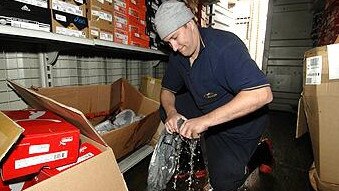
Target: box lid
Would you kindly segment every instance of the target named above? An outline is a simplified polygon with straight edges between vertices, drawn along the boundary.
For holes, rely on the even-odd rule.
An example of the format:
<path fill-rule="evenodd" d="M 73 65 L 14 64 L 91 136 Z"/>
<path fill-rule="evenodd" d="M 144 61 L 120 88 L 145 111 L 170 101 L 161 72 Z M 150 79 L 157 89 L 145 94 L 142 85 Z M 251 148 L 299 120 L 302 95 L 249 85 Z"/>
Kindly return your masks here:
<path fill-rule="evenodd" d="M 67 120 L 69 122 L 80 129 L 81 133 L 92 139 L 100 144 L 107 146 L 107 145 L 104 141 L 94 129 L 82 112 L 74 108 L 65 105 L 45 96 L 39 94 L 32 90 L 23 87 L 11 81 L 7 80 L 8 85 L 19 95 L 33 108 L 51 111 Z"/>
<path fill-rule="evenodd" d="M 22 133 L 23 133 L 24 129 L 17 124 L 4 114 L 1 111 L 0 114 L 0 161 L 1 161 L 12 146 L 19 138 Z"/>

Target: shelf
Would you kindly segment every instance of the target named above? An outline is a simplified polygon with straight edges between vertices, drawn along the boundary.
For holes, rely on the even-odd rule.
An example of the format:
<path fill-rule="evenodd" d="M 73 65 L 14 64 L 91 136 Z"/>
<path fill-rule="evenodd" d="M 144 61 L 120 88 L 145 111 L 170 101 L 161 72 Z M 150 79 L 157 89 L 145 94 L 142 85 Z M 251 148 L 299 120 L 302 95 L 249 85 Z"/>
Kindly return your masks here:
<path fill-rule="evenodd" d="M 39 43 L 53 44 L 53 42 L 66 43 L 70 43 L 74 45 L 91 46 L 98 48 L 113 49 L 130 52 L 141 53 L 145 54 L 163 56 L 167 56 L 167 54 L 161 51 L 150 49 L 121 44 L 107 41 L 87 39 L 62 35 L 49 32 L 40 31 L 28 29 L 19 28 L 7 26 L 0 26 L 0 36 L 7 38 L 5 39 L 11 38 L 12 40 L 19 41 L 18 38 L 23 39 L 30 42 L 37 43 L 37 39 Z M 70 46 L 66 46 L 68 48 Z"/>
<path fill-rule="evenodd" d="M 146 145 L 142 147 L 134 152 L 126 158 L 118 163 L 119 167 L 121 172 L 124 173 L 137 164 L 143 159 L 149 155 L 153 152 L 153 147 L 149 145 Z"/>

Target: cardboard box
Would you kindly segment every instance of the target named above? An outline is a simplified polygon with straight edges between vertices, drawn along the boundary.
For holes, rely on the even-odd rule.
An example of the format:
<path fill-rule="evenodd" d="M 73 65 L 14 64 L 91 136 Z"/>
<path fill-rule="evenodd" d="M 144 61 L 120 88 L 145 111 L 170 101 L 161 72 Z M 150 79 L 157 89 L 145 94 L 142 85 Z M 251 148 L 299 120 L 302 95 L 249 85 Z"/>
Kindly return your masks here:
<path fill-rule="evenodd" d="M 77 127 L 78 127 L 82 134 L 81 137 L 81 142 L 88 142 L 94 145 L 101 150 L 102 153 L 73 167 L 27 189 L 25 191 L 53 190 L 74 191 L 74 190 L 89 191 L 97 190 L 104 191 L 118 190 L 124 191 L 128 190 L 122 175 L 119 169 L 114 155 L 112 151 L 98 134 L 94 130 L 83 114 L 78 110 L 59 103 L 47 97 L 40 95 L 35 92 L 12 82 L 7 82 L 32 108 L 53 111 Z M 20 134 L 23 130 L 14 122 L 0 112 L 0 137 L 2 141 L 0 143 L 0 159 L 2 162 L 2 158 L 18 138 Z"/>
<path fill-rule="evenodd" d="M 118 12 L 123 14 L 126 15 L 127 15 L 127 8 L 126 1 L 124 0 L 114 0 L 114 12 Z"/>
<path fill-rule="evenodd" d="M 60 11 L 66 13 L 79 16 L 86 17 L 86 0 L 49 0 L 50 2 L 50 8 L 54 10 Z"/>
<path fill-rule="evenodd" d="M 32 5 L 43 8 L 48 9 L 49 7 L 49 0 L 13 0 L 15 1 L 24 3 Z"/>
<path fill-rule="evenodd" d="M 88 22 L 87 18 L 58 11 L 54 10 L 52 10 L 52 32 L 59 34 L 83 38 L 87 38 L 88 36 Z"/>
<path fill-rule="evenodd" d="M 30 177 L 30 178 L 24 181 L 17 181 L 9 183 L 7 181 L 6 183 L 1 180 L 1 177 L 0 180 L 0 190 L 3 191 L 21 191 L 26 189 L 36 184 L 34 177 Z"/>
<path fill-rule="evenodd" d="M 97 7 L 101 8 L 105 10 L 112 11 L 113 7 L 113 0 L 87 0 L 87 9 L 90 9 L 92 7 Z"/>
<path fill-rule="evenodd" d="M 93 116 L 98 116 L 90 120 L 92 123 L 91 127 L 103 120 L 106 116 L 99 117 L 97 114 L 104 113 L 108 113 L 110 114 L 116 111 L 126 109 L 131 109 L 138 115 L 144 115 L 144 118 L 127 126 L 116 129 L 102 135 L 103 140 L 112 148 L 117 159 L 119 159 L 134 151 L 138 148 L 150 142 L 152 137 L 156 131 L 160 121 L 158 109 L 159 107 L 159 103 L 144 96 L 134 87 L 125 80 L 121 79 L 109 85 L 97 85 L 79 86 L 44 88 L 37 89 L 37 93 L 47 96 L 54 100 L 66 105 L 77 109 L 88 116 L 88 114 L 93 114 Z"/>
<path fill-rule="evenodd" d="M 78 158 L 79 142 L 79 130 L 71 124 L 67 122 L 60 117 L 50 112 L 34 110 L 19 110 L 15 111 L 4 111 L 2 112 L 25 129 L 23 135 L 3 163 L 1 174 L 4 181 L 23 177 L 24 176 L 37 173 L 44 167 L 54 168 L 75 162 Z"/>
<path fill-rule="evenodd" d="M 161 79 L 151 78 L 153 77 L 147 76 L 143 76 L 141 79 L 141 85 L 140 90 L 145 96 L 154 100 L 158 102 L 160 102 L 160 97 L 161 87 Z"/>
<path fill-rule="evenodd" d="M 103 26 L 99 25 L 95 22 L 89 21 L 89 38 L 92 39 L 97 39 L 109 41 L 113 41 L 114 40 L 113 33 L 114 28 L 113 25 L 105 25 Z"/>
<path fill-rule="evenodd" d="M 339 135 L 339 119 L 337 115 L 339 112 L 339 75 L 338 60 L 339 44 L 327 45 L 329 46 L 318 47 L 310 50 L 305 53 L 304 73 L 304 84 L 302 96 L 303 108 L 299 107 L 299 112 L 304 112 L 306 117 L 306 121 L 311 138 L 315 163 L 316 168 L 320 178 L 322 181 L 335 184 L 339 184 L 339 170 L 338 166 L 339 156 L 335 153 L 339 153 L 339 147 L 336 146 Z M 298 123 L 302 125 L 302 117 L 299 116 Z"/>
<path fill-rule="evenodd" d="M 106 26 L 104 25 L 111 26 L 113 25 L 113 10 L 106 10 L 102 9 L 99 7 L 90 7 L 87 12 L 87 16 L 88 20 L 94 22 L 99 26 L 103 28 Z"/>
<path fill-rule="evenodd" d="M 16 1 L 10 0 L 2 0 L 0 3 L 0 25 L 6 25 L 16 27 L 36 30 L 50 32 L 51 30 L 51 21 L 50 10 L 46 8 Z"/>
<path fill-rule="evenodd" d="M 118 29 L 120 29 L 124 31 L 128 31 L 127 15 L 119 12 L 114 12 L 114 27 Z"/>
<path fill-rule="evenodd" d="M 114 42 L 115 42 L 123 44 L 128 44 L 128 32 L 127 30 L 123 30 L 118 28 L 114 28 Z"/>
<path fill-rule="evenodd" d="M 62 172 L 68 169 L 97 155 L 101 153 L 101 151 L 93 145 L 89 143 L 82 143 L 79 149 L 79 157 L 75 163 L 73 163 L 63 166 L 55 168 L 44 168 L 35 178 L 37 182 L 41 182 Z"/>
<path fill-rule="evenodd" d="M 311 183 L 312 187 L 315 191 L 339 191 L 339 185 L 337 184 L 326 183 L 326 182 L 320 180 L 317 172 L 315 168 L 314 164 L 313 164 L 309 171 L 309 179 Z"/>

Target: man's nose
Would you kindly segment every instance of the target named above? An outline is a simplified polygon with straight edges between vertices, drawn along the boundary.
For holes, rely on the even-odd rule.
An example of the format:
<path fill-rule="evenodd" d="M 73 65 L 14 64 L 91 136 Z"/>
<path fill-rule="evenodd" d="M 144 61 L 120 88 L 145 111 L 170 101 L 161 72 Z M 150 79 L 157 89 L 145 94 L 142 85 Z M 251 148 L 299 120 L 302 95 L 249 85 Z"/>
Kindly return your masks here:
<path fill-rule="evenodd" d="M 177 43 L 173 40 L 172 41 L 171 39 L 170 44 L 174 52 L 176 52 L 178 48 L 178 47 Z"/>

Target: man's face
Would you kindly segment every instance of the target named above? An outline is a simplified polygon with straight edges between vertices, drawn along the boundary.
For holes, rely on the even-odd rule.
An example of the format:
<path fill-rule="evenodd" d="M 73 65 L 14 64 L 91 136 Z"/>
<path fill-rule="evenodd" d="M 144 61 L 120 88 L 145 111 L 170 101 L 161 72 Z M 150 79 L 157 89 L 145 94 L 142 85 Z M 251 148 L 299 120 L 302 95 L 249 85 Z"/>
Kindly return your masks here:
<path fill-rule="evenodd" d="M 184 56 L 191 56 L 195 50 L 196 44 L 194 40 L 193 39 L 193 35 L 192 24 L 189 22 L 172 33 L 165 37 L 164 41 L 168 43 L 175 52 L 177 51 L 181 53 Z"/>

